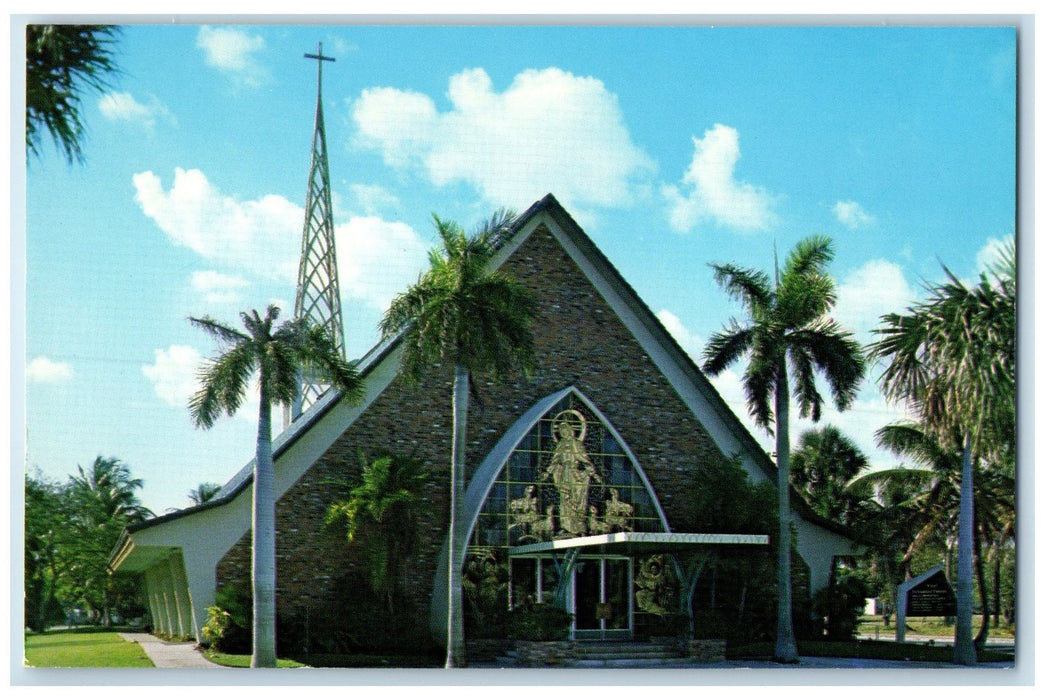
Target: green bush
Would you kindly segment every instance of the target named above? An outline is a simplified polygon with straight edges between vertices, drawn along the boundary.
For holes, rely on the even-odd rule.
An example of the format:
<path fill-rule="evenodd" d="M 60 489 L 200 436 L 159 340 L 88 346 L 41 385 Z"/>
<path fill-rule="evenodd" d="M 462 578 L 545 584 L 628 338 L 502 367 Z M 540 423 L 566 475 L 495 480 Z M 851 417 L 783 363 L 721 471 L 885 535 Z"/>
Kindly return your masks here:
<path fill-rule="evenodd" d="M 532 641 L 557 641 L 567 639 L 573 616 L 558 608 L 553 605 L 545 603 L 525 603 L 514 608 L 509 615 L 508 625 L 509 635 L 512 639 Z"/>
<path fill-rule="evenodd" d="M 208 617 L 202 631 L 205 642 L 217 651 L 233 654 L 251 653 L 252 639 L 253 605 L 250 590 L 242 584 L 228 584 L 216 592 L 215 605 L 208 608 Z"/>
<path fill-rule="evenodd" d="M 833 588 L 819 591 L 814 597 L 813 604 L 814 614 L 821 619 L 826 619 L 825 630 L 827 639 L 834 641 L 846 641 L 855 639 L 857 629 L 865 604 L 869 589 L 862 575 L 854 571 L 843 569 L 837 572 Z"/>

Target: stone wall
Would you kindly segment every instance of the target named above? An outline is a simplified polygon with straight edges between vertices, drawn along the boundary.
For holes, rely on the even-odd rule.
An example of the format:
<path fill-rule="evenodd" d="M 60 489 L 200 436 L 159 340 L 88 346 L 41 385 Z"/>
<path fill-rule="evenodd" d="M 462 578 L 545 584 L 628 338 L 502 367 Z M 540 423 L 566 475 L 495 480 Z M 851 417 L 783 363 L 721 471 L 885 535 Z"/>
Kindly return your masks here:
<path fill-rule="evenodd" d="M 544 226 L 533 233 L 501 268 L 535 291 L 538 302 L 535 328 L 537 368 L 533 377 L 499 385 L 475 376 L 483 405 L 473 404 L 469 413 L 467 465 L 474 470 L 508 427 L 539 399 L 573 384 L 601 410 L 633 450 L 671 522 L 678 514 L 674 494 L 687 478 L 687 467 L 698 460 L 723 459 L 712 441 L 631 334 Z M 434 367 L 430 375 L 415 385 L 398 378 L 279 501 L 277 507 L 277 597 L 280 614 L 329 609 L 337 595 L 335 582 L 343 573 L 363 570 L 358 550 L 345 542 L 343 533 L 324 531 L 323 520 L 328 504 L 347 495 L 348 483 L 359 477 L 358 451 L 374 455 L 388 450 L 424 460 L 429 470 L 429 502 L 431 509 L 422 526 L 421 548 L 406 572 L 417 609 L 426 611 L 437 562 L 447 524 L 451 422 L 452 367 Z M 250 540 L 249 532 L 219 563 L 218 584 L 234 580 L 249 580 Z"/>

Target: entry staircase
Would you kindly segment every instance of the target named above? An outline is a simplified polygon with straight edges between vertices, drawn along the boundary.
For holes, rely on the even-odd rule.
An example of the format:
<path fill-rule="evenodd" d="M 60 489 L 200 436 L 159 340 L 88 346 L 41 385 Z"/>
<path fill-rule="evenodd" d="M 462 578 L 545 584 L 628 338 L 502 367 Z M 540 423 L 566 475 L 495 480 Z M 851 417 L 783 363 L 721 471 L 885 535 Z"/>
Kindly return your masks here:
<path fill-rule="evenodd" d="M 651 641 L 647 642 L 576 640 L 537 658 L 518 648 L 501 649 L 493 660 L 495 665 L 506 667 L 555 667 L 580 668 L 633 668 L 666 667 L 694 661 L 687 656 L 677 640 Z"/>

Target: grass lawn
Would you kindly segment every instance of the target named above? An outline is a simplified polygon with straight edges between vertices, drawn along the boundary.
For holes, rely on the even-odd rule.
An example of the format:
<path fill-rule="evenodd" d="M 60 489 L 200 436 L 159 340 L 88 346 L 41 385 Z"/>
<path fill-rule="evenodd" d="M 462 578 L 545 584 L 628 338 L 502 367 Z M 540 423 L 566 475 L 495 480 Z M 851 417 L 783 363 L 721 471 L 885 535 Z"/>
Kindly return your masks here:
<path fill-rule="evenodd" d="M 138 643 L 125 641 L 116 632 L 108 631 L 75 630 L 40 633 L 30 633 L 25 636 L 25 665 L 38 668 L 85 667 L 113 667 L 120 668 L 153 667 L 153 664 Z"/>
<path fill-rule="evenodd" d="M 425 668 L 442 667 L 443 661 L 441 657 L 425 656 L 406 656 L 370 654 L 309 654 L 290 659 L 277 659 L 277 668 Z M 206 650 L 203 655 L 213 662 L 223 666 L 239 668 L 249 668 L 251 659 L 250 654 L 230 654 Z"/>
<path fill-rule="evenodd" d="M 907 629 L 907 634 L 926 635 L 942 640 L 954 640 L 954 625 L 945 624 L 943 617 L 908 617 L 905 622 Z M 895 626 L 896 620 L 895 616 L 891 616 L 889 626 L 885 625 L 881 616 L 866 616 L 861 618 L 858 628 L 858 633 L 862 635 L 876 636 L 886 640 L 895 638 L 896 630 Z M 989 630 L 989 636 L 993 638 L 1005 638 L 1012 639 L 1014 635 L 1014 627 L 1003 625 L 996 627 L 992 624 Z M 977 616 L 973 617 L 973 635 L 975 636 L 979 629 L 981 619 Z"/>

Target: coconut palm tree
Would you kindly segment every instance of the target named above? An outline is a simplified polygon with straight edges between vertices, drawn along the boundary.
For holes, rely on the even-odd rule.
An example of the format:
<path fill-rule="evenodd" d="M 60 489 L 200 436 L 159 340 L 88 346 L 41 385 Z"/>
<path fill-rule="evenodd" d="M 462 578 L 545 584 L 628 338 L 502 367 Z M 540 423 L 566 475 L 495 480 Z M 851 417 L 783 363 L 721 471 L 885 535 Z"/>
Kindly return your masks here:
<path fill-rule="evenodd" d="M 71 576 L 88 604 L 100 613 L 104 625 L 110 625 L 110 610 L 112 581 L 106 568 L 108 556 L 125 527 L 153 517 L 153 513 L 141 504 L 137 494 L 143 483 L 142 479 L 133 477 L 129 467 L 118 459 L 97 456 L 88 468 L 78 465 L 77 474 L 69 477 L 68 490 L 72 560 L 69 567 Z"/>
<path fill-rule="evenodd" d="M 833 425 L 826 425 L 821 428 L 808 430 L 801 435 L 798 447 L 791 456 L 791 484 L 820 516 L 846 524 L 856 505 L 856 498 L 846 492 L 846 485 L 868 466 L 867 458 L 851 439 Z"/>
<path fill-rule="evenodd" d="M 433 217 L 441 245 L 429 252 L 430 267 L 413 286 L 395 298 L 380 324 L 384 337 L 402 334 L 404 374 L 416 380 L 438 363 L 454 366 L 452 401 L 451 499 L 448 534 L 448 617 L 446 667 L 455 667 L 464 663 L 463 614 L 457 508 L 464 491 L 466 425 L 471 374 L 490 373 L 495 379 L 531 364 L 534 340 L 529 324 L 535 306 L 530 292 L 507 274 L 490 268 L 498 239 L 509 234 L 514 213 L 502 209 L 470 236 L 457 223 Z"/>
<path fill-rule="evenodd" d="M 203 365 L 199 375 L 201 387 L 190 399 L 189 410 L 197 427 L 210 428 L 223 412 L 232 416 L 244 402 L 253 374 L 257 371 L 260 400 L 253 485 L 252 533 L 253 642 L 252 667 L 274 667 L 276 662 L 275 641 L 275 515 L 274 472 L 271 439 L 271 403 L 291 404 L 299 390 L 299 378 L 302 372 L 325 378 L 342 393 L 342 400 L 357 401 L 361 394 L 361 382 L 354 368 L 341 357 L 329 332 L 305 319 L 293 319 L 273 328 L 281 310 L 271 304 L 263 318 L 256 310 L 240 315 L 246 333 L 208 317 L 190 318 L 190 322 L 219 341 L 222 347 L 221 355 Z"/>
<path fill-rule="evenodd" d="M 944 266 L 947 282 L 928 288 L 928 298 L 910 307 L 905 315 L 891 314 L 882 317 L 883 325 L 875 331 L 881 337 L 869 347 L 870 356 L 886 364 L 879 383 L 887 399 L 906 403 L 927 431 L 933 434 L 941 445 L 963 451 L 958 541 L 957 606 L 954 652 L 954 663 L 966 665 L 976 664 L 976 652 L 972 636 L 974 510 L 973 499 L 974 459 L 997 461 L 1002 453 L 1011 451 L 1015 438 L 1015 311 L 1016 293 L 1014 240 L 1005 244 L 999 263 L 981 275 L 978 283 L 969 287 Z"/>
<path fill-rule="evenodd" d="M 112 48 L 119 27 L 100 25 L 28 25 L 26 29 L 26 145 L 29 153 L 39 156 L 41 131 L 46 130 L 65 154 L 68 161 L 84 161 L 81 140 L 85 129 L 79 113 L 83 89 L 103 90 L 107 84 L 107 78 L 116 71 Z"/>
<path fill-rule="evenodd" d="M 894 506 L 901 509 L 911 528 L 911 536 L 904 549 L 903 561 L 908 574 L 910 561 L 921 550 L 936 545 L 946 548 L 958 534 L 961 493 L 962 453 L 952 448 L 943 448 L 933 435 L 928 433 L 918 423 L 906 422 L 885 426 L 876 432 L 876 442 L 912 464 L 871 472 L 851 482 L 849 492 L 862 495 L 889 487 L 905 493 L 903 501 Z M 978 579 L 982 608 L 981 626 L 975 643 L 980 647 L 986 640 L 990 624 L 983 548 L 996 546 L 1008 540 L 1015 513 L 1014 479 L 978 460 L 974 465 L 974 567 Z M 952 444 L 962 441 L 957 436 Z"/>
<path fill-rule="evenodd" d="M 743 380 L 749 411 L 757 425 L 776 437 L 779 515 L 778 564 L 778 625 L 775 657 L 778 662 L 793 663 L 799 659 L 792 621 L 790 571 L 791 567 L 790 470 L 789 424 L 792 377 L 800 415 L 818 422 L 824 400 L 816 386 L 816 373 L 821 373 L 829 385 L 835 405 L 842 411 L 851 404 L 864 372 L 864 360 L 858 343 L 827 314 L 836 301 L 835 284 L 824 268 L 834 255 L 829 238 L 811 237 L 799 242 L 786 260 L 783 270 L 775 269 L 773 281 L 762 271 L 725 264 L 712 264 L 715 280 L 730 296 L 742 303 L 749 317 L 744 325 L 734 319 L 727 328 L 711 336 L 703 355 L 703 369 L 714 376 L 747 354 L 749 359 Z"/>

